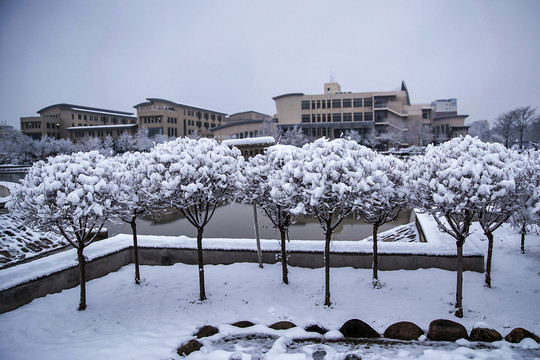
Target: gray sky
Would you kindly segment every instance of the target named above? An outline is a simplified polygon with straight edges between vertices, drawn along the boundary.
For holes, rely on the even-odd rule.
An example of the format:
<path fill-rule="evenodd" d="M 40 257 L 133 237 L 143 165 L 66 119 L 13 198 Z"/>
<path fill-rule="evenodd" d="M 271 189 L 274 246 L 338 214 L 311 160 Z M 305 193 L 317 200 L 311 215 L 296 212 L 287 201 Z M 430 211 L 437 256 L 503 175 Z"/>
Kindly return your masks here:
<path fill-rule="evenodd" d="M 540 1 L 472 1 L 297 1 L 291 0 L 247 1 L 152 1 L 0 0 L 0 120 L 18 128 L 20 116 L 35 116 L 38 109 L 57 103 L 68 103 L 135 112 L 134 106 L 151 96 L 228 113 L 253 110 L 273 115 L 275 111 L 273 96 L 293 92 L 319 94 L 332 73 L 343 90 L 353 92 L 394 90 L 405 80 L 413 103 L 427 103 L 440 98 L 458 98 L 458 112 L 470 115 L 469 120 L 493 119 L 502 112 L 524 105 L 540 106 Z"/>

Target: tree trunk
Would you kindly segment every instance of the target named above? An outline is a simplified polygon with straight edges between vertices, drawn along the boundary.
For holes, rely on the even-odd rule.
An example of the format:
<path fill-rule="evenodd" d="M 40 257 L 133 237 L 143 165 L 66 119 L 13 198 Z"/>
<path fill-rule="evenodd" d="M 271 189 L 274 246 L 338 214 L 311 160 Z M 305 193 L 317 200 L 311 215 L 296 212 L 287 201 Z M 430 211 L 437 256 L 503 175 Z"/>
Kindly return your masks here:
<path fill-rule="evenodd" d="M 462 294 L 463 296 L 463 240 L 459 240 L 456 242 L 457 250 L 457 273 L 456 296 L 456 302 L 455 307 L 456 309 L 455 316 L 461 318 L 463 317 Z"/>
<path fill-rule="evenodd" d="M 521 229 L 521 253 L 524 254 L 525 254 L 525 241 L 526 229 L 526 225 L 524 222 Z"/>
<path fill-rule="evenodd" d="M 205 288 L 204 279 L 204 268 L 203 257 L 202 242 L 204 227 L 202 227 L 197 229 L 197 250 L 198 258 L 199 278 L 199 282 L 200 294 L 199 299 L 202 301 L 206 300 Z"/>
<path fill-rule="evenodd" d="M 85 285 L 86 281 L 85 268 L 86 262 L 83 253 L 83 244 L 79 243 L 79 247 L 77 249 L 77 254 L 79 266 L 80 274 L 80 302 L 78 310 L 82 311 L 86 309 L 86 289 Z"/>
<path fill-rule="evenodd" d="M 258 221 L 258 216 L 257 212 L 256 205 L 257 204 L 253 203 L 253 207 L 254 225 L 256 238 L 257 252 L 258 260 L 260 269 L 261 268 L 263 268 L 262 255 L 260 240 L 259 228 Z"/>
<path fill-rule="evenodd" d="M 131 225 L 133 240 L 134 254 L 135 276 L 135 283 L 139 285 L 141 282 L 140 277 L 139 262 L 138 251 L 137 236 L 136 217 L 134 216 L 131 220 L 130 225 Z"/>
<path fill-rule="evenodd" d="M 331 220 L 326 222 L 325 245 L 324 255 L 325 271 L 325 301 L 324 306 L 331 306 L 330 293 L 330 244 L 332 232 L 331 224 Z"/>
<path fill-rule="evenodd" d="M 485 285 L 490 288 L 491 288 L 491 267 L 492 263 L 493 245 L 494 241 L 493 234 L 490 232 L 486 231 L 485 234 L 488 239 L 488 247 L 486 264 Z"/>
<path fill-rule="evenodd" d="M 373 276 L 373 280 L 372 282 L 374 287 L 376 287 L 379 285 L 378 274 L 378 250 L 377 245 L 378 247 L 377 241 L 378 225 L 373 225 L 373 259 L 372 264 Z"/>
<path fill-rule="evenodd" d="M 281 227 L 280 226 L 281 244 L 281 248 L 282 268 L 282 273 L 283 283 L 288 284 L 288 274 L 287 263 L 286 242 L 286 229 Z"/>

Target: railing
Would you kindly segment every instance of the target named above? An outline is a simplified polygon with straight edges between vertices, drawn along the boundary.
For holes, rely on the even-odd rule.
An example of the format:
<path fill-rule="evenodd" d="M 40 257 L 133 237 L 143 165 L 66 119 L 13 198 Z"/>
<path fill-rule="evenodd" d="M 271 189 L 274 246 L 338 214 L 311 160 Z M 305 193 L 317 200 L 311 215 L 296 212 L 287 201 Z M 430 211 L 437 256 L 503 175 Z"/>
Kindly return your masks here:
<path fill-rule="evenodd" d="M 379 109 L 388 109 L 392 111 L 401 115 L 407 115 L 407 111 L 398 109 L 393 106 L 391 106 L 387 103 L 375 103 L 374 106 L 374 108 Z"/>

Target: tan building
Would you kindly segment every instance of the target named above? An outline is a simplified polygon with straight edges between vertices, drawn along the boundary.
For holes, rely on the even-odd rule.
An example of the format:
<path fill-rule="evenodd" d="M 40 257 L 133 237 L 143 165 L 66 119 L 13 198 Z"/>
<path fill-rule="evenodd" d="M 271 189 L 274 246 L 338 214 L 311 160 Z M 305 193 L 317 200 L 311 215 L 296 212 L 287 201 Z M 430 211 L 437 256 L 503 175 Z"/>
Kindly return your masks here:
<path fill-rule="evenodd" d="M 140 128 L 147 128 L 149 136 L 154 136 L 158 134 L 162 134 L 171 137 L 182 137 L 196 134 L 200 136 L 213 136 L 210 129 L 225 123 L 226 113 L 209 110 L 182 104 L 163 99 L 153 98 L 147 98 L 147 101 L 133 106 L 137 111 L 137 122 Z"/>
<path fill-rule="evenodd" d="M 210 129 L 210 130 L 218 141 L 229 139 L 239 139 L 259 137 L 264 134 L 265 123 L 272 122 L 273 118 L 268 115 L 253 111 L 247 111 L 230 115 L 230 116 L 225 119 L 225 123 L 216 127 Z"/>
<path fill-rule="evenodd" d="M 436 141 L 444 141 L 451 138 L 463 135 L 467 135 L 468 133 L 469 126 L 465 126 L 465 120 L 469 115 L 458 115 L 457 108 L 457 99 L 452 98 L 450 99 L 438 99 L 431 103 L 431 106 L 434 107 L 434 116 L 432 124 L 432 130 L 435 137 Z"/>
<path fill-rule="evenodd" d="M 323 94 L 309 95 L 298 93 L 284 94 L 273 98 L 276 104 L 278 126 L 283 130 L 292 128 L 296 126 L 300 127 L 306 135 L 316 138 L 324 136 L 332 139 L 340 137 L 348 130 L 355 130 L 361 135 L 366 136 L 374 131 L 378 134 L 387 131 L 389 127 L 403 131 L 407 131 L 408 127 L 414 124 L 432 125 L 435 118 L 435 107 L 429 104 L 411 104 L 408 89 L 403 81 L 400 89 L 393 91 L 371 92 L 344 92 L 338 83 L 325 83 Z M 462 125 L 466 116 L 454 116 L 451 120 L 440 117 L 441 125 L 457 128 L 460 120 Z"/>
<path fill-rule="evenodd" d="M 39 139 L 45 136 L 70 139 L 75 142 L 91 137 L 103 139 L 107 137 L 116 138 L 125 132 L 132 134 L 137 133 L 137 128 L 136 117 L 132 116 L 133 113 L 121 111 L 96 108 L 78 105 L 66 104 L 55 104 L 42 109 L 36 112 L 41 116 L 33 117 L 21 117 L 21 131 L 25 134 L 35 139 Z"/>

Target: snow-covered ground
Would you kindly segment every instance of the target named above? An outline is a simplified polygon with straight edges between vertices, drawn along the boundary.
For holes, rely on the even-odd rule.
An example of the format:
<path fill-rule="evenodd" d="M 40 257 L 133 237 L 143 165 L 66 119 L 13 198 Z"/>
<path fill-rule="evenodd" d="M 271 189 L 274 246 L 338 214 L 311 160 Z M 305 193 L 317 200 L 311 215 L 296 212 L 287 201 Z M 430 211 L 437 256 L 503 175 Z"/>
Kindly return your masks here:
<path fill-rule="evenodd" d="M 311 359 L 314 349 L 323 348 L 327 354 L 325 359 L 344 359 L 346 354 L 354 353 L 365 359 L 540 359 L 540 346 L 528 338 L 516 346 L 503 341 L 486 348 L 476 348 L 474 343 L 464 341 L 435 347 L 419 342 L 394 347 L 291 343 L 291 338 L 301 338 L 308 335 L 300 328 L 283 331 L 270 330 L 267 326 L 281 320 L 289 320 L 301 327 L 317 323 L 331 330 L 339 329 L 347 319 L 357 318 L 366 322 L 380 333 L 396 321 L 413 321 L 426 331 L 433 319 L 445 318 L 459 321 L 470 331 L 477 322 L 485 322 L 504 336 L 516 327 L 523 327 L 540 335 L 540 237 L 531 235 L 527 239 L 527 254 L 520 254 L 519 235 L 512 230 L 504 228 L 497 231 L 494 252 L 493 289 L 483 287 L 484 274 L 469 272 L 464 273 L 464 300 L 465 318 L 457 320 L 453 315 L 456 277 L 454 272 L 435 269 L 408 271 L 381 271 L 379 277 L 386 285 L 381 289 L 371 288 L 371 269 L 336 268 L 331 271 L 332 308 L 324 307 L 324 273 L 322 269 L 290 268 L 290 285 L 281 284 L 280 264 L 266 266 L 262 270 L 255 264 L 205 266 L 208 301 L 198 302 L 197 266 L 178 264 L 171 266 L 141 266 L 143 284 L 138 286 L 133 283 L 133 265 L 128 265 L 117 272 L 87 283 L 88 309 L 81 312 L 77 311 L 79 289 L 75 288 L 41 298 L 16 310 L 0 315 L 0 359 L 178 359 L 176 348 L 191 338 L 198 327 L 208 324 L 220 327 L 220 334 L 204 339 L 201 351 L 191 354 L 188 359 L 229 359 L 234 350 L 245 359 L 249 359 L 260 350 L 249 348 L 254 344 L 242 341 L 220 345 L 220 337 L 251 332 L 273 334 L 279 339 L 270 341 L 266 359 Z M 228 325 L 241 320 L 247 320 L 259 324 L 252 328 L 240 329 Z M 487 241 L 477 241 L 483 251 Z M 472 237 L 481 238 L 477 231 Z M 329 336 L 338 335 L 333 330 Z"/>

